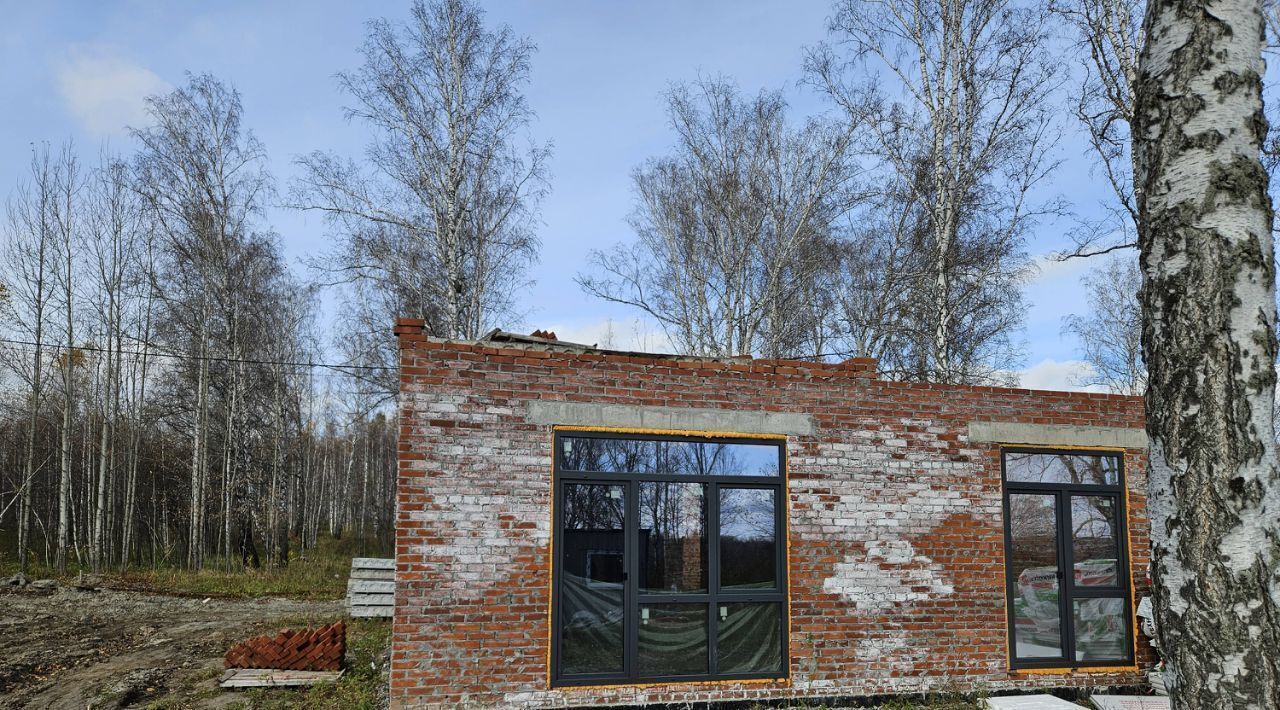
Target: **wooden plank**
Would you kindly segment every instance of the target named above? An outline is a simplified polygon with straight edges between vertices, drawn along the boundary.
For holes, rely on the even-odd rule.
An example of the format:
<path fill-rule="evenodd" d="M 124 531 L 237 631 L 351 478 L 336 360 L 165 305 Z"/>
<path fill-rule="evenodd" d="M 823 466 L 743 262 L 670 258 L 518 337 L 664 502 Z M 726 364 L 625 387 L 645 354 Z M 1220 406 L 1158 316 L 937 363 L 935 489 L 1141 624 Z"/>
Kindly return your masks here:
<path fill-rule="evenodd" d="M 1168 710 L 1172 705 L 1169 697 L 1159 696 L 1113 695 L 1106 695 L 1094 694 L 1089 699 L 1101 710 Z"/>
<path fill-rule="evenodd" d="M 384 569 L 395 570 L 395 562 L 394 558 L 352 558 L 352 569 Z"/>
<path fill-rule="evenodd" d="M 224 688 L 265 687 L 313 685 L 318 683 L 335 681 L 342 676 L 343 671 L 307 671 L 264 669 L 228 669 L 219 677 L 219 685 Z"/>
<path fill-rule="evenodd" d="M 350 607 L 350 615 L 353 617 L 394 617 L 394 605 L 358 605 Z"/>
<path fill-rule="evenodd" d="M 363 593 L 394 594 L 395 588 L 395 581 L 371 580 L 364 580 L 350 579 L 348 585 L 348 593 Z"/>
<path fill-rule="evenodd" d="M 367 594 L 353 593 L 348 595 L 347 600 L 348 604 L 354 606 L 394 606 L 394 595 L 388 594 L 377 594 L 379 593 Z"/>
<path fill-rule="evenodd" d="M 395 570 L 391 569 L 353 569 L 350 574 L 350 579 L 365 580 L 385 580 L 394 581 L 395 577 Z"/>

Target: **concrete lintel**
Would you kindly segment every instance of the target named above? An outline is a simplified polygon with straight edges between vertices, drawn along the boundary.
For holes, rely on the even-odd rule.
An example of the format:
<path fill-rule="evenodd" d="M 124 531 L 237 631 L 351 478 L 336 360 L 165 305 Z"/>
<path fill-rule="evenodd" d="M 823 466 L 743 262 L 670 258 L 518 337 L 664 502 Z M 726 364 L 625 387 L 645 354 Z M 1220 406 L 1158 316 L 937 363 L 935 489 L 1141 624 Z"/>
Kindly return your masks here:
<path fill-rule="evenodd" d="M 1070 447 L 1077 446 L 1128 448 L 1145 448 L 1149 445 L 1146 430 L 1139 428 L 1041 424 L 1032 424 L 1013 422 L 986 422 L 976 421 L 969 424 L 969 438 L 971 442 L 980 442 Z"/>
<path fill-rule="evenodd" d="M 540 425 L 565 425 L 690 431 L 727 432 L 758 434 L 811 435 L 814 428 L 812 417 L 807 414 L 798 413 L 656 406 L 640 406 L 612 404 L 551 401 L 530 401 L 526 413 L 526 421 Z"/>

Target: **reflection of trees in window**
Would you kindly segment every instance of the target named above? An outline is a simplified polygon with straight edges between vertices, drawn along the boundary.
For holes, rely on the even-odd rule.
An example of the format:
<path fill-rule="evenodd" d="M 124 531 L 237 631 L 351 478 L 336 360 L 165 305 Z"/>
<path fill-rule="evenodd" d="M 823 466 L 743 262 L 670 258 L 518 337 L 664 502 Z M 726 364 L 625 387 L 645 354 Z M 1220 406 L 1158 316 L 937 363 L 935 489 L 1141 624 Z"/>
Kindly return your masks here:
<path fill-rule="evenodd" d="M 1056 541 L 1056 515 L 1052 495 L 1017 494 L 1009 497 L 1009 524 L 1012 546 L 1010 557 L 1015 567 L 1015 575 L 1027 569 L 1042 567 L 1056 567 L 1058 563 Z"/>
<path fill-rule="evenodd" d="M 1122 563 L 1122 461 L 1119 455 L 1056 452 L 1004 451 L 1008 591 L 1010 618 L 1011 659 L 1015 667 L 1052 666 L 1066 660 L 1096 664 L 1129 660 L 1126 590 L 1128 574 Z"/>
<path fill-rule="evenodd" d="M 646 539 L 642 534 L 645 574 L 643 587 L 670 591 L 700 591 L 706 589 L 706 527 L 707 505 L 704 484 L 682 483 L 643 482 L 640 486 L 640 528 L 650 532 Z"/>
<path fill-rule="evenodd" d="M 1013 482 L 1030 482 L 1090 485 L 1115 485 L 1118 479 L 1119 462 L 1116 456 L 1008 452 L 1005 456 L 1006 479 Z"/>
<path fill-rule="evenodd" d="M 778 447 L 744 444 L 701 442 L 661 442 L 658 452 L 659 456 L 658 466 L 660 471 L 673 473 L 699 475 L 778 475 Z"/>
<path fill-rule="evenodd" d="M 566 530 L 622 530 L 624 514 L 624 500 L 621 487 L 606 485 L 571 485 L 565 487 L 563 498 L 563 524 Z"/>
<path fill-rule="evenodd" d="M 626 680 L 668 675 L 722 677 L 727 673 L 771 678 L 785 672 L 785 567 L 775 530 L 783 494 L 781 442 L 725 442 L 688 438 L 661 439 L 558 435 L 556 461 L 558 526 L 555 543 L 558 567 L 552 615 L 560 646 L 554 681 L 570 683 L 585 674 Z M 708 658 L 711 635 L 718 639 L 715 658 Z M 717 576 L 709 566 L 712 557 L 719 560 Z M 713 517 L 721 523 L 713 530 L 708 526 Z M 720 584 L 713 589 L 710 578 L 718 576 Z"/>
<path fill-rule="evenodd" d="M 653 471 L 656 445 L 656 441 L 578 437 L 566 437 L 563 442 L 561 467 L 566 470 L 618 472 L 648 472 Z"/>
<path fill-rule="evenodd" d="M 721 585 L 727 587 L 772 586 L 776 575 L 775 505 L 776 507 L 775 489 L 720 488 L 720 553 Z"/>
<path fill-rule="evenodd" d="M 773 476 L 780 475 L 778 446 L 735 443 L 584 437 L 564 437 L 560 464 L 561 470 L 699 475 L 728 475 Z"/>

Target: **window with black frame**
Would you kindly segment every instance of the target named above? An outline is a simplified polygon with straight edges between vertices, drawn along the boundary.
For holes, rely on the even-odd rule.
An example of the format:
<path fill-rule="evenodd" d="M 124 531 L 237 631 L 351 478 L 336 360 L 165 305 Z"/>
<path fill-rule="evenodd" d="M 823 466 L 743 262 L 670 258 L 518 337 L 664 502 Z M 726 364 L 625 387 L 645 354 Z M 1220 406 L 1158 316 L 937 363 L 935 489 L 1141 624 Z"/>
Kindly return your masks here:
<path fill-rule="evenodd" d="M 1007 448 L 1003 453 L 1004 500 L 1010 656 L 1013 667 L 1079 667 L 1126 664 L 1133 660 L 1128 561 L 1126 557 L 1123 465 L 1120 454 Z"/>
<path fill-rule="evenodd" d="M 555 442 L 555 539 L 552 660 L 556 685 L 579 685 L 625 681 L 684 680 L 785 677 L 786 634 L 784 508 L 785 447 L 777 440 L 634 436 L 574 431 L 558 433 Z"/>

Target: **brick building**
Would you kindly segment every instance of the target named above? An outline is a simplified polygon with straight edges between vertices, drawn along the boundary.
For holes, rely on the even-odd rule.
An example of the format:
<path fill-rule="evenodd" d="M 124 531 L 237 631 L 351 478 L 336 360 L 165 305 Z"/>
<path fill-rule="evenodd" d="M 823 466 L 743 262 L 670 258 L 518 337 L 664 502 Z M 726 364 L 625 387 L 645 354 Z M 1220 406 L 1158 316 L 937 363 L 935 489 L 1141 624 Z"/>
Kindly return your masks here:
<path fill-rule="evenodd" d="M 400 320 L 401 419 L 391 693 L 393 707 L 477 705 L 527 707 L 872 695 L 947 688 L 988 691 L 1139 683 L 1138 670 L 1152 659 L 1133 622 L 1134 594 L 1141 595 L 1149 553 L 1144 497 L 1146 448 L 1141 400 L 1120 396 L 894 382 L 877 378 L 875 363 L 861 358 L 835 364 L 749 359 L 710 359 L 605 351 L 543 338 L 496 333 L 477 343 L 426 338 L 421 321 Z"/>

